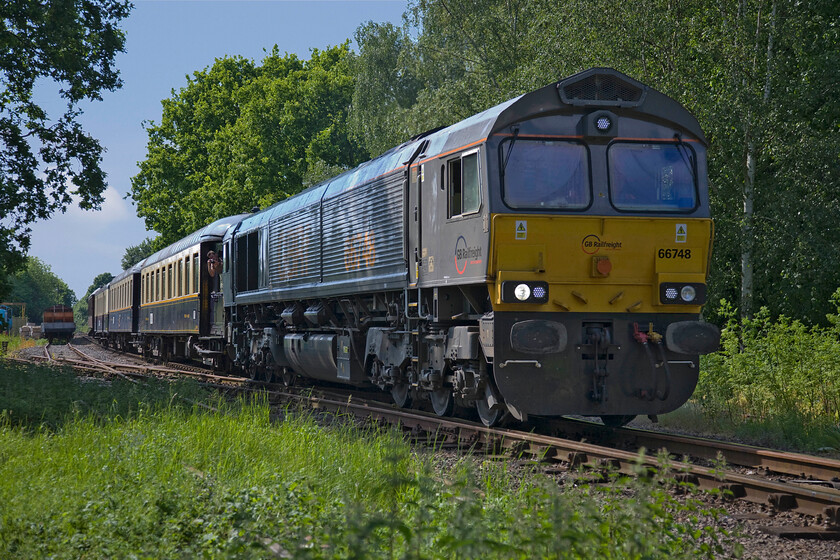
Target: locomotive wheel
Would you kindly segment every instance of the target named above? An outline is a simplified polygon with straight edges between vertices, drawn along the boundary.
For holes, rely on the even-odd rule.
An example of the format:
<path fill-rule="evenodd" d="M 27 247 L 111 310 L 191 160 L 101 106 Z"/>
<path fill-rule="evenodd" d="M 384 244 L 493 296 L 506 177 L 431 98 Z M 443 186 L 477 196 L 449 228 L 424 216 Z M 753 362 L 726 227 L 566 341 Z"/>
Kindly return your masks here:
<path fill-rule="evenodd" d="M 450 416 L 454 409 L 454 399 L 450 390 L 445 388 L 435 391 L 429 391 L 430 398 L 434 412 L 439 416 Z"/>
<path fill-rule="evenodd" d="M 260 382 L 271 383 L 273 376 L 271 370 L 261 365 L 252 364 L 248 368 L 248 372 L 250 379 Z"/>
<path fill-rule="evenodd" d="M 624 426 L 630 422 L 635 419 L 636 415 L 604 415 L 600 417 L 604 425 L 611 428 L 616 428 Z"/>
<path fill-rule="evenodd" d="M 412 399 L 410 387 L 407 383 L 400 383 L 392 385 L 391 394 L 396 405 L 401 408 L 409 408 L 412 403 Z"/>
<path fill-rule="evenodd" d="M 484 397 L 476 400 L 475 405 L 476 410 L 481 421 L 486 427 L 493 427 L 499 424 L 506 412 L 506 409 L 500 408 L 492 409 L 490 403 L 495 401 L 489 382 L 485 386 L 485 393 Z"/>
<path fill-rule="evenodd" d="M 288 368 L 282 368 L 280 376 L 280 380 L 284 386 L 289 387 L 294 386 L 296 379 L 296 375 L 293 371 Z"/>

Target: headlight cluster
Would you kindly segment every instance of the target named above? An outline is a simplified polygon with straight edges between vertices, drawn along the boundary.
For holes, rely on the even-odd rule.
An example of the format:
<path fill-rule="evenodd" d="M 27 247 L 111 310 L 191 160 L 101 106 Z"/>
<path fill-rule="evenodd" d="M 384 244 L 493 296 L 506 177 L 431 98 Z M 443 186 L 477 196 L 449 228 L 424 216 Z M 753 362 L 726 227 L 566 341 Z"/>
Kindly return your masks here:
<path fill-rule="evenodd" d="M 660 286 L 660 302 L 663 304 L 675 304 L 698 305 L 705 303 L 706 293 L 706 288 L 705 284 L 699 283 L 662 283 Z"/>
<path fill-rule="evenodd" d="M 506 303 L 546 303 L 548 300 L 548 283 L 539 281 L 506 281 L 502 283 L 502 301 Z"/>

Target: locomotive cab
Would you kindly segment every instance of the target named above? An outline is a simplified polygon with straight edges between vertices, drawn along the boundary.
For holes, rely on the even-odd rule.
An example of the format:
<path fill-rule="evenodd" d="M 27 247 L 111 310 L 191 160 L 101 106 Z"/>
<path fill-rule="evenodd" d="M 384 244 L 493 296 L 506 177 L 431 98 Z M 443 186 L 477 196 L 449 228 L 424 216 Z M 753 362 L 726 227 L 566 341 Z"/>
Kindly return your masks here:
<path fill-rule="evenodd" d="M 515 106 L 508 109 L 508 120 L 488 139 L 489 173 L 492 213 L 488 289 L 493 306 L 493 322 L 482 322 L 482 341 L 492 340 L 494 381 L 514 416 L 578 414 L 603 416 L 610 422 L 623 421 L 641 413 L 652 415 L 673 411 L 690 397 L 698 380 L 699 354 L 715 351 L 720 337 L 716 327 L 698 321 L 705 298 L 713 228 L 709 213 L 705 139 L 695 120 L 674 101 L 614 71 L 594 69 L 568 79 L 542 93 L 556 96 L 567 107 L 556 112 L 515 121 Z"/>

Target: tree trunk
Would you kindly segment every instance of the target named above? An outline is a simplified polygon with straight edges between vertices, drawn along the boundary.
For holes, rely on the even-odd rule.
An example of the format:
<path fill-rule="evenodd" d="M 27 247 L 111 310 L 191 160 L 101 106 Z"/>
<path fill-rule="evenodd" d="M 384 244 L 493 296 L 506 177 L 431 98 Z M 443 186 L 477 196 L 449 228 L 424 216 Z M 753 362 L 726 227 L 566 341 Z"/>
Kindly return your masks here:
<path fill-rule="evenodd" d="M 754 196 L 756 176 L 756 144 L 751 121 L 752 117 L 748 115 L 746 139 L 747 148 L 746 159 L 746 174 L 743 195 L 742 250 L 741 259 L 741 271 L 742 275 L 741 284 L 740 313 L 742 318 L 751 318 L 753 314 L 753 305 L 754 283 L 753 273 L 754 265 L 754 234 L 753 230 L 754 216 Z M 776 0 L 772 4 L 766 52 L 766 69 L 764 89 L 761 103 L 763 110 L 768 104 L 771 93 L 771 82 L 774 38 L 777 8 Z M 756 40 L 759 36 L 760 23 L 756 31 Z M 758 43 L 755 50 L 758 51 Z"/>

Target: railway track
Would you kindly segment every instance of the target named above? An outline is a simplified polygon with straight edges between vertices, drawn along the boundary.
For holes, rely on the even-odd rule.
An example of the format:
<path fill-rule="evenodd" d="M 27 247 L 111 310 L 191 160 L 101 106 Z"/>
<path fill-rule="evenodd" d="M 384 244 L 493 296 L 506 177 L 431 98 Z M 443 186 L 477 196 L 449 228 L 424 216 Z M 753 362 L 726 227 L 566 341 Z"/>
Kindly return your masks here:
<path fill-rule="evenodd" d="M 814 517 L 829 526 L 776 531 L 779 536 L 840 539 L 840 461 L 831 459 L 700 438 L 630 428 L 612 429 L 590 422 L 566 419 L 550 424 L 550 433 L 562 432 L 566 437 L 513 429 L 487 428 L 478 423 L 405 409 L 371 399 L 369 395 L 335 389 L 321 390 L 315 396 L 310 389 L 300 391 L 243 378 L 220 375 L 182 364 L 157 365 L 116 362 L 97 359 L 75 345 L 67 344 L 77 358 L 62 356 L 51 357 L 49 345 L 44 347 L 43 356 L 32 355 L 34 361 L 55 363 L 135 380 L 142 377 L 188 376 L 218 387 L 266 390 L 276 400 L 303 403 L 315 409 L 398 425 L 416 441 L 493 454 L 504 454 L 571 471 L 578 470 L 599 476 L 609 470 L 629 474 L 638 473 L 640 468 L 659 471 L 666 470 L 679 482 L 691 483 L 701 488 L 722 490 L 729 499 L 741 499 L 764 505 L 773 512 L 792 511 Z M 656 454 L 640 453 L 650 449 Z"/>
<path fill-rule="evenodd" d="M 812 536 L 816 538 L 840 539 L 840 491 L 812 477 L 806 480 L 786 480 L 772 477 L 767 474 L 749 475 L 732 469 L 732 465 L 748 466 L 761 461 L 763 457 L 773 456 L 774 472 L 785 471 L 806 476 L 808 472 L 840 474 L 840 461 L 724 443 L 733 462 L 719 467 L 704 466 L 691 461 L 669 459 L 665 466 L 660 455 L 640 454 L 641 449 L 623 450 L 616 447 L 512 429 L 487 428 L 479 424 L 456 419 L 444 419 L 430 414 L 393 408 L 376 403 L 307 397 L 298 398 L 309 398 L 313 407 L 370 418 L 398 424 L 417 438 L 425 437 L 436 443 L 520 457 L 528 457 L 537 462 L 550 464 L 571 470 L 580 470 L 601 473 L 610 470 L 628 474 L 638 473 L 640 467 L 657 471 L 668 470 L 678 482 L 687 482 L 704 489 L 723 490 L 728 499 L 742 499 L 767 506 L 774 511 L 793 511 L 825 520 L 833 528 L 827 529 L 794 530 L 796 534 L 783 532 L 780 536 Z M 665 434 L 657 441 L 655 432 L 648 432 L 643 440 L 653 449 L 663 448 L 670 455 L 674 454 L 665 444 L 687 446 L 697 439 Z M 705 440 L 710 447 L 719 442 Z"/>

